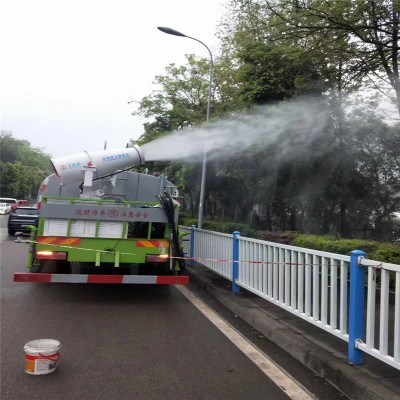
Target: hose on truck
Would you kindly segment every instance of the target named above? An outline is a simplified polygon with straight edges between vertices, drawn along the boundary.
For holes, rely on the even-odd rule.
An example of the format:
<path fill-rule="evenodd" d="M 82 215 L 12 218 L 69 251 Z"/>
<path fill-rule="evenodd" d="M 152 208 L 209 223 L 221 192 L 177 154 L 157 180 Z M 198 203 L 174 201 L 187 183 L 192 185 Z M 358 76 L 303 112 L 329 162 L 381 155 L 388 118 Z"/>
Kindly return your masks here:
<path fill-rule="evenodd" d="M 178 257 L 177 261 L 181 270 L 185 270 L 185 264 L 183 259 L 184 255 L 180 245 L 179 238 L 178 228 L 175 224 L 174 216 L 175 208 L 173 200 L 170 194 L 166 190 L 163 194 L 158 196 L 161 204 L 164 210 L 167 217 L 169 228 L 171 235 L 171 245 L 173 249 L 173 253 Z"/>

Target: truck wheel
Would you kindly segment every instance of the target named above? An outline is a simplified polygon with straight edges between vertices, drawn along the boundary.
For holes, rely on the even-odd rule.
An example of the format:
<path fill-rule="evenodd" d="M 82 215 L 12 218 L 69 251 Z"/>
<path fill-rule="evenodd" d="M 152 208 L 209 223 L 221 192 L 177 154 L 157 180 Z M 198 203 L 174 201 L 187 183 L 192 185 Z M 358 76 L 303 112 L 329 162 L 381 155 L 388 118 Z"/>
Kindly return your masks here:
<path fill-rule="evenodd" d="M 133 264 L 127 264 L 129 269 L 129 275 L 138 275 L 139 273 L 139 265 L 137 264 L 131 263 Z"/>
<path fill-rule="evenodd" d="M 157 275 L 171 275 L 172 271 L 171 271 L 169 262 L 165 262 L 165 263 L 158 264 L 156 268 L 157 268 Z"/>
<path fill-rule="evenodd" d="M 59 261 L 57 264 L 57 272 L 63 274 L 70 274 L 71 272 L 71 263 L 67 261 Z"/>
<path fill-rule="evenodd" d="M 80 274 L 81 272 L 82 263 L 78 262 L 71 262 L 71 273 L 74 274 Z"/>
<path fill-rule="evenodd" d="M 36 261 L 29 269 L 30 272 L 33 273 L 41 273 L 43 269 L 43 262 L 41 261 Z"/>
<path fill-rule="evenodd" d="M 43 264 L 42 271 L 40 272 L 47 273 L 57 273 L 58 271 L 58 262 L 53 260 L 45 260 Z"/>
<path fill-rule="evenodd" d="M 37 261 L 29 268 L 30 272 L 35 273 L 54 273 L 58 272 L 58 264 L 56 261 L 52 260 L 48 260 L 44 261 Z"/>

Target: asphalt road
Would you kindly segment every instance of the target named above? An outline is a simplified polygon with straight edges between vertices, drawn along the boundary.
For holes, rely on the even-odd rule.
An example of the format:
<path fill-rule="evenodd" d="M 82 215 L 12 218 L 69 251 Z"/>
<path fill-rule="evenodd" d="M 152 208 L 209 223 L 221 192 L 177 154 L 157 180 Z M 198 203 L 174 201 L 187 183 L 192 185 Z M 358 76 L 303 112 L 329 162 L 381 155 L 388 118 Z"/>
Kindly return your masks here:
<path fill-rule="evenodd" d="M 121 399 L 172 400 L 263 399 L 278 400 L 289 398 L 279 387 L 270 380 L 173 286 L 153 285 L 109 285 L 16 283 L 12 281 L 14 271 L 25 271 L 25 262 L 28 245 L 13 242 L 17 237 L 8 238 L 5 223 L 8 216 L 0 216 L 1 262 L 1 375 L 0 398 L 4 400 L 69 399 Z M 58 339 L 61 343 L 61 358 L 54 373 L 38 376 L 25 373 L 24 344 L 31 340 L 42 338 Z M 311 374 L 298 367 L 306 378 L 317 398 L 336 399 L 340 397 L 338 393 Z M 287 364 L 294 364 L 286 358 Z"/>
<path fill-rule="evenodd" d="M 235 399 L 287 399 L 286 395 L 263 375 L 261 371 L 230 342 L 204 317 L 193 306 L 175 287 L 158 285 L 89 285 L 12 283 L 12 274 L 17 271 L 23 271 L 28 245 L 15 243 L 12 238 L 8 238 L 1 228 L 1 400 L 28 399 Z M 24 344 L 32 339 L 51 338 L 61 341 L 61 358 L 55 373 L 44 375 L 28 375 L 24 369 Z M 7 217 L 0 216 L 3 222 Z"/>

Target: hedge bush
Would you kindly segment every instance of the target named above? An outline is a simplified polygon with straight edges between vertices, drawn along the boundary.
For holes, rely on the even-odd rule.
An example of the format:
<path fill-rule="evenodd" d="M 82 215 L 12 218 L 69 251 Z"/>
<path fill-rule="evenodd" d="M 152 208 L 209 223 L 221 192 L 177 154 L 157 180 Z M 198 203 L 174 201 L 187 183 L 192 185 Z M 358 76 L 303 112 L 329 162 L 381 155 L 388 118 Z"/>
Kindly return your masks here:
<path fill-rule="evenodd" d="M 379 247 L 379 248 L 372 253 L 368 254 L 368 258 L 379 261 L 400 265 L 400 246 L 396 245 L 383 243 Z"/>
<path fill-rule="evenodd" d="M 254 238 L 258 238 L 258 234 L 256 230 L 247 224 L 237 223 L 231 222 L 211 221 L 207 220 L 203 222 L 202 229 L 207 230 L 218 232 L 231 234 L 235 231 L 239 231 L 242 236 Z M 197 225 L 198 220 L 194 218 L 189 218 L 184 216 L 180 216 L 179 220 L 179 224 L 189 227 L 193 225 Z"/>
<path fill-rule="evenodd" d="M 348 255 L 352 250 L 362 250 L 369 254 L 375 251 L 379 246 L 379 242 L 372 242 L 364 240 L 354 239 L 347 239 L 335 238 L 328 236 L 309 235 L 303 234 L 305 235 L 299 235 L 293 240 L 293 245 L 301 247 L 311 248 L 317 250 L 340 254 Z"/>

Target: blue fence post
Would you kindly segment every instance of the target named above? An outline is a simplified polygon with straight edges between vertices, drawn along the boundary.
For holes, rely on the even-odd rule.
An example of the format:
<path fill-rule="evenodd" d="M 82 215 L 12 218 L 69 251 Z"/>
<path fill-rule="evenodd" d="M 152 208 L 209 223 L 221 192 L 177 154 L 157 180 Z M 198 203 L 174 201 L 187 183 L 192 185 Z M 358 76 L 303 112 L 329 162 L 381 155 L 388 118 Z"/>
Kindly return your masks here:
<path fill-rule="evenodd" d="M 356 365 L 363 364 L 364 360 L 364 352 L 356 348 L 356 343 L 358 339 L 364 341 L 364 332 L 365 320 L 364 316 L 365 276 L 365 268 L 359 265 L 359 257 L 365 257 L 366 253 L 360 250 L 355 250 L 350 253 L 350 292 L 349 315 L 349 331 L 348 354 L 348 360 L 349 364 Z"/>
<path fill-rule="evenodd" d="M 191 225 L 190 240 L 190 253 L 189 255 L 191 264 L 193 262 L 194 254 L 194 248 L 195 250 L 194 242 L 194 238 L 195 230 L 194 230 L 196 226 L 195 225 Z"/>
<path fill-rule="evenodd" d="M 238 237 L 241 233 L 238 231 L 234 231 L 233 234 L 233 260 L 232 281 L 232 292 L 235 293 L 239 293 L 240 291 L 240 286 L 236 284 L 236 281 L 239 277 L 239 242 Z"/>

